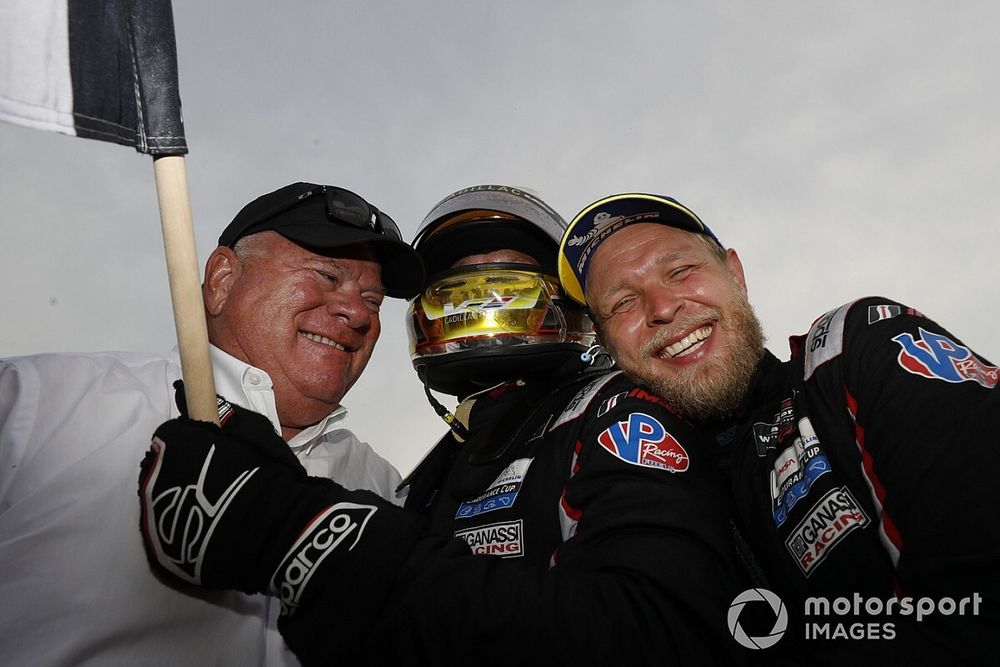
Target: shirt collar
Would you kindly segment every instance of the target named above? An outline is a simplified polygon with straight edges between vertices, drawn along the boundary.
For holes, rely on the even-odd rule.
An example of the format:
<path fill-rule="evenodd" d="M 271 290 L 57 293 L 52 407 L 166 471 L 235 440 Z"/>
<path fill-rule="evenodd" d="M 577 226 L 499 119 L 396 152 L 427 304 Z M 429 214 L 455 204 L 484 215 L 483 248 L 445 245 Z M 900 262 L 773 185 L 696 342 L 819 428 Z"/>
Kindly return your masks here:
<path fill-rule="evenodd" d="M 210 344 L 210 353 L 217 393 L 236 405 L 262 414 L 268 418 L 277 433 L 282 434 L 275 402 L 272 380 L 266 372 L 236 358 L 215 346 Z M 308 454 L 323 436 L 334 430 L 345 427 L 349 416 L 346 406 L 341 405 L 317 423 L 296 434 L 287 444 L 296 452 L 305 449 Z M 170 357 L 179 363 L 179 350 L 175 347 Z"/>

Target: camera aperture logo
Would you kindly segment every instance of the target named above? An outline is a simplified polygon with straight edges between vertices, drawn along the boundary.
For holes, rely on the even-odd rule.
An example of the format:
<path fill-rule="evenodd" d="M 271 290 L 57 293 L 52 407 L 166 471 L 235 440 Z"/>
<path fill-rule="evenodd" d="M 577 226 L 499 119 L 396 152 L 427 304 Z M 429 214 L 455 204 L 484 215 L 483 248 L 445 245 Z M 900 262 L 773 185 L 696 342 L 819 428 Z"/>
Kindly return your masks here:
<path fill-rule="evenodd" d="M 823 597 L 808 597 L 803 603 L 802 627 L 806 641 L 841 640 L 892 640 L 896 637 L 895 618 L 912 616 L 917 624 L 932 615 L 951 616 L 979 615 L 984 596 L 977 592 L 963 598 L 945 597 L 940 598 L 920 597 L 866 597 L 856 592 L 850 597 L 844 596 L 831 599 Z M 753 650 L 767 649 L 777 644 L 788 628 L 788 613 L 780 597 L 767 589 L 755 588 L 744 591 L 731 602 L 727 617 L 730 633 L 740 645 Z M 775 620 L 772 629 L 759 636 L 750 636 L 739 621 L 747 604 L 763 602 L 769 606 Z M 762 605 L 755 604 L 748 626 L 759 631 L 771 621 Z"/>
<path fill-rule="evenodd" d="M 759 588 L 745 590 L 734 599 L 729 609 L 727 619 L 730 632 L 733 637 L 740 645 L 752 650 L 766 649 L 776 644 L 783 637 L 788 625 L 788 615 L 783 601 L 775 594 L 767 589 Z M 740 616 L 746 605 L 752 602 L 764 602 L 769 605 L 775 616 L 775 623 L 767 635 L 750 637 L 739 623 Z"/>

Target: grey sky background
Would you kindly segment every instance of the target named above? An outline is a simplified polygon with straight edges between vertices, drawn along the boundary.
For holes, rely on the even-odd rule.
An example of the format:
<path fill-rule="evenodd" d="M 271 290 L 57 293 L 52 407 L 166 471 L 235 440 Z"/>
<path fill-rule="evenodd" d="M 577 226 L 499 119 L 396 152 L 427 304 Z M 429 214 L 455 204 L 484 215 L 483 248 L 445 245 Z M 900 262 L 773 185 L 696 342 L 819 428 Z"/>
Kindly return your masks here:
<path fill-rule="evenodd" d="M 477 2 L 201 2 L 174 0 L 180 82 L 190 154 L 187 162 L 200 262 L 207 258 L 220 231 L 242 205 L 258 195 L 297 180 L 345 185 L 393 215 L 409 239 L 432 204 L 455 189 L 485 182 L 531 187 L 568 219 L 598 197 L 623 190 L 672 195 L 698 213 L 743 258 L 753 302 L 775 353 L 787 359 L 787 335 L 801 333 L 823 312 L 862 295 L 883 294 L 920 309 L 991 361 L 1000 361 L 1000 267 L 1000 93 L 998 87 L 1000 4 L 985 2 Z M 151 161 L 126 148 L 2 124 L 0 131 L 0 357 L 46 351 L 135 350 L 165 352 L 175 345 Z M 382 338 L 366 374 L 347 396 L 353 430 L 406 473 L 445 429 L 427 404 L 409 362 L 401 302 L 386 302 Z"/>

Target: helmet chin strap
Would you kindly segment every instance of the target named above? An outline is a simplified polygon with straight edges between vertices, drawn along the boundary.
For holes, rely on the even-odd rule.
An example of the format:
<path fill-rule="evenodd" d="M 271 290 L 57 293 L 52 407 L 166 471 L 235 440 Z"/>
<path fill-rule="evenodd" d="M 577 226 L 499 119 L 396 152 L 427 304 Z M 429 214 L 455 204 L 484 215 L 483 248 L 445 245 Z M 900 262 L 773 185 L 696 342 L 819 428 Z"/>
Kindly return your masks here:
<path fill-rule="evenodd" d="M 429 402 L 435 411 L 445 422 L 453 432 L 460 442 L 464 442 L 469 436 L 469 432 L 465 425 L 451 412 L 432 395 L 429 385 L 427 369 L 425 367 L 418 370 L 418 377 L 423 383 L 425 394 Z"/>

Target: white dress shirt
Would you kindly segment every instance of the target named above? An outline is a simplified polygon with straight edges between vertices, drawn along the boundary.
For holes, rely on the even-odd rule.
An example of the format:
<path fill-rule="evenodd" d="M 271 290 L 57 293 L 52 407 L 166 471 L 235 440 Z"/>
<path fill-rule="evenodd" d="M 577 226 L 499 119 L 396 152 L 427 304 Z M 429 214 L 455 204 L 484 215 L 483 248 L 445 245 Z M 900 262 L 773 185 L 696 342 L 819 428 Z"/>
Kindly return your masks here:
<path fill-rule="evenodd" d="M 0 361 L 0 663 L 16 666 L 75 665 L 227 665 L 240 666 L 298 664 L 275 630 L 278 602 L 268 597 L 199 590 L 176 591 L 154 578 L 146 559 L 139 532 L 138 465 L 158 424 L 178 415 L 171 383 L 181 375 L 176 352 L 168 358 L 132 353 L 30 356 Z M 401 478 L 394 468 L 346 429 L 347 411 L 343 406 L 322 421 L 298 434 L 288 443 L 311 475 L 330 477 L 351 489 L 369 489 L 388 499 Z M 280 433 L 271 382 L 267 374 L 212 347 L 216 391 L 234 403 L 266 415 Z"/>

